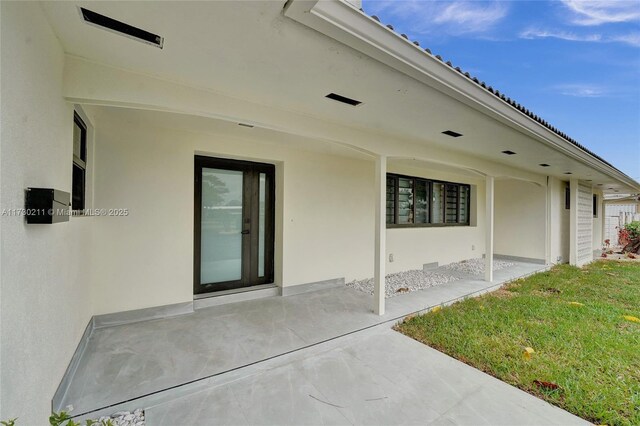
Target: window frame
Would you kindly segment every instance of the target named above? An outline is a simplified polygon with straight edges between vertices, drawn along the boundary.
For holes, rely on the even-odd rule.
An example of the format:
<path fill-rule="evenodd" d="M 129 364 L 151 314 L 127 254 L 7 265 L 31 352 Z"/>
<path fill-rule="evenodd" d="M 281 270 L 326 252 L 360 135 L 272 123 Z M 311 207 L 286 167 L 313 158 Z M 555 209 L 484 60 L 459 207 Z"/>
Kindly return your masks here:
<path fill-rule="evenodd" d="M 470 226 L 470 219 L 472 196 L 471 185 L 462 183 L 431 179 L 395 173 L 386 173 L 386 179 L 394 178 L 394 203 L 393 208 L 394 214 L 392 223 L 387 222 L 386 208 L 388 202 L 385 190 L 385 223 L 387 229 L 398 228 L 416 228 L 439 227 Z M 398 219 L 399 203 L 399 180 L 403 178 L 413 180 L 413 201 L 412 210 L 414 223 L 405 223 L 401 224 L 397 223 Z M 468 201 L 466 204 L 466 222 L 446 222 L 446 214 L 447 185 L 457 185 L 457 189 L 456 218 L 460 218 L 462 187 L 467 188 Z M 416 197 L 416 185 L 419 180 L 426 184 L 428 201 L 427 223 L 415 223 L 417 202 Z M 433 184 L 443 184 L 442 207 L 442 213 L 443 223 L 432 223 L 433 217 Z"/>
<path fill-rule="evenodd" d="M 81 131 L 81 136 L 80 157 L 76 156 L 74 151 L 72 154 L 72 175 L 71 198 L 71 209 L 73 216 L 82 216 L 87 208 L 87 177 L 88 173 L 87 168 L 89 147 L 88 146 L 88 128 L 85 122 L 75 109 L 73 119 L 74 125 L 79 127 Z M 82 171 L 82 208 L 76 210 L 73 205 L 74 187 L 73 172 L 76 167 Z"/>

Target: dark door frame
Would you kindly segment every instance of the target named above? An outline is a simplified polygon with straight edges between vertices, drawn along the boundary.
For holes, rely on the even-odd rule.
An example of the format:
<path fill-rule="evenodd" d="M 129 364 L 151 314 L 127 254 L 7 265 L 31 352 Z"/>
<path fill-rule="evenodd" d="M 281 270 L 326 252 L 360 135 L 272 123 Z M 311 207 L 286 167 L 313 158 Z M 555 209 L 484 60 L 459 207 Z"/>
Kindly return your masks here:
<path fill-rule="evenodd" d="M 194 295 L 218 291 L 242 288 L 263 284 L 272 283 L 274 279 L 275 211 L 275 165 L 269 164 L 196 155 L 194 161 L 194 279 Z M 243 224 L 242 239 L 242 268 L 240 280 L 214 283 L 201 283 L 201 218 L 202 188 L 201 177 L 203 168 L 210 168 L 239 171 L 243 171 L 243 197 L 242 220 Z M 259 177 L 262 172 L 266 175 L 265 207 L 265 242 L 264 275 L 260 277 L 258 272 L 259 216 Z"/>

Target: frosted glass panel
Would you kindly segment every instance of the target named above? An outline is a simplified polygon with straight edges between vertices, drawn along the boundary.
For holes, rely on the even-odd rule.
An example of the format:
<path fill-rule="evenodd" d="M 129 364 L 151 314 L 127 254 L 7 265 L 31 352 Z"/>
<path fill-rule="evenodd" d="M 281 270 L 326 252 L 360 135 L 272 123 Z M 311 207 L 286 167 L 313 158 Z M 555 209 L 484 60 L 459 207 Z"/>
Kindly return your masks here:
<path fill-rule="evenodd" d="M 266 173 L 260 173 L 259 180 L 259 224 L 258 241 L 259 239 L 258 248 L 258 276 L 263 278 L 265 269 L 265 234 L 266 212 Z"/>
<path fill-rule="evenodd" d="M 229 281 L 240 280 L 242 267 L 242 214 L 243 172 L 219 169 L 203 168 L 202 173 L 201 245 L 201 284 L 208 284 Z"/>

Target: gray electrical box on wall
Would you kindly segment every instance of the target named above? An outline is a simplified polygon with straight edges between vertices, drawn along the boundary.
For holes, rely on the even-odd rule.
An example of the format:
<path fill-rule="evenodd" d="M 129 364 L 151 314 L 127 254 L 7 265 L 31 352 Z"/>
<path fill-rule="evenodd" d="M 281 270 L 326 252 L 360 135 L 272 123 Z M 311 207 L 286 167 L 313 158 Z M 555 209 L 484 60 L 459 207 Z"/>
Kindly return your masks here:
<path fill-rule="evenodd" d="M 48 188 L 27 188 L 25 205 L 26 215 L 26 222 L 29 224 L 50 224 L 69 221 L 70 209 L 70 193 Z"/>

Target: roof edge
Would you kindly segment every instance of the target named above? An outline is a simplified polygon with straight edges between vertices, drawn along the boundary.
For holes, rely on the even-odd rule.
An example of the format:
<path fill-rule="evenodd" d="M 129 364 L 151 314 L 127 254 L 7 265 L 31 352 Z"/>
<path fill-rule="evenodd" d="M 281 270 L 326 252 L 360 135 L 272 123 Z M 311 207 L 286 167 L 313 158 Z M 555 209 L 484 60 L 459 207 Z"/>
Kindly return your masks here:
<path fill-rule="evenodd" d="M 615 166 L 528 109 L 482 81 L 445 60 L 439 55 L 434 55 L 429 48 L 421 48 L 417 41 L 410 40 L 406 35 L 396 32 L 392 25 L 385 25 L 375 16 L 369 15 L 344 0 L 289 0 L 285 6 L 285 15 L 299 22 L 387 64 L 392 60 L 398 63 L 393 68 L 415 78 L 417 72 L 424 76 L 417 80 L 446 93 L 455 91 L 459 100 L 473 101 L 476 107 L 481 106 L 485 113 L 489 110 L 504 117 L 505 110 L 509 121 L 568 155 L 580 160 L 640 192 L 640 184 Z M 377 51 L 375 56 L 348 42 L 349 38 L 354 42 L 364 43 Z M 335 34 L 336 29 L 343 32 L 342 36 Z M 523 121 L 533 124 L 537 129 L 528 126 Z M 580 155 L 575 150 L 587 155 L 588 159 Z M 540 130 L 549 134 L 541 134 Z M 425 77 L 432 81 L 426 82 Z"/>

